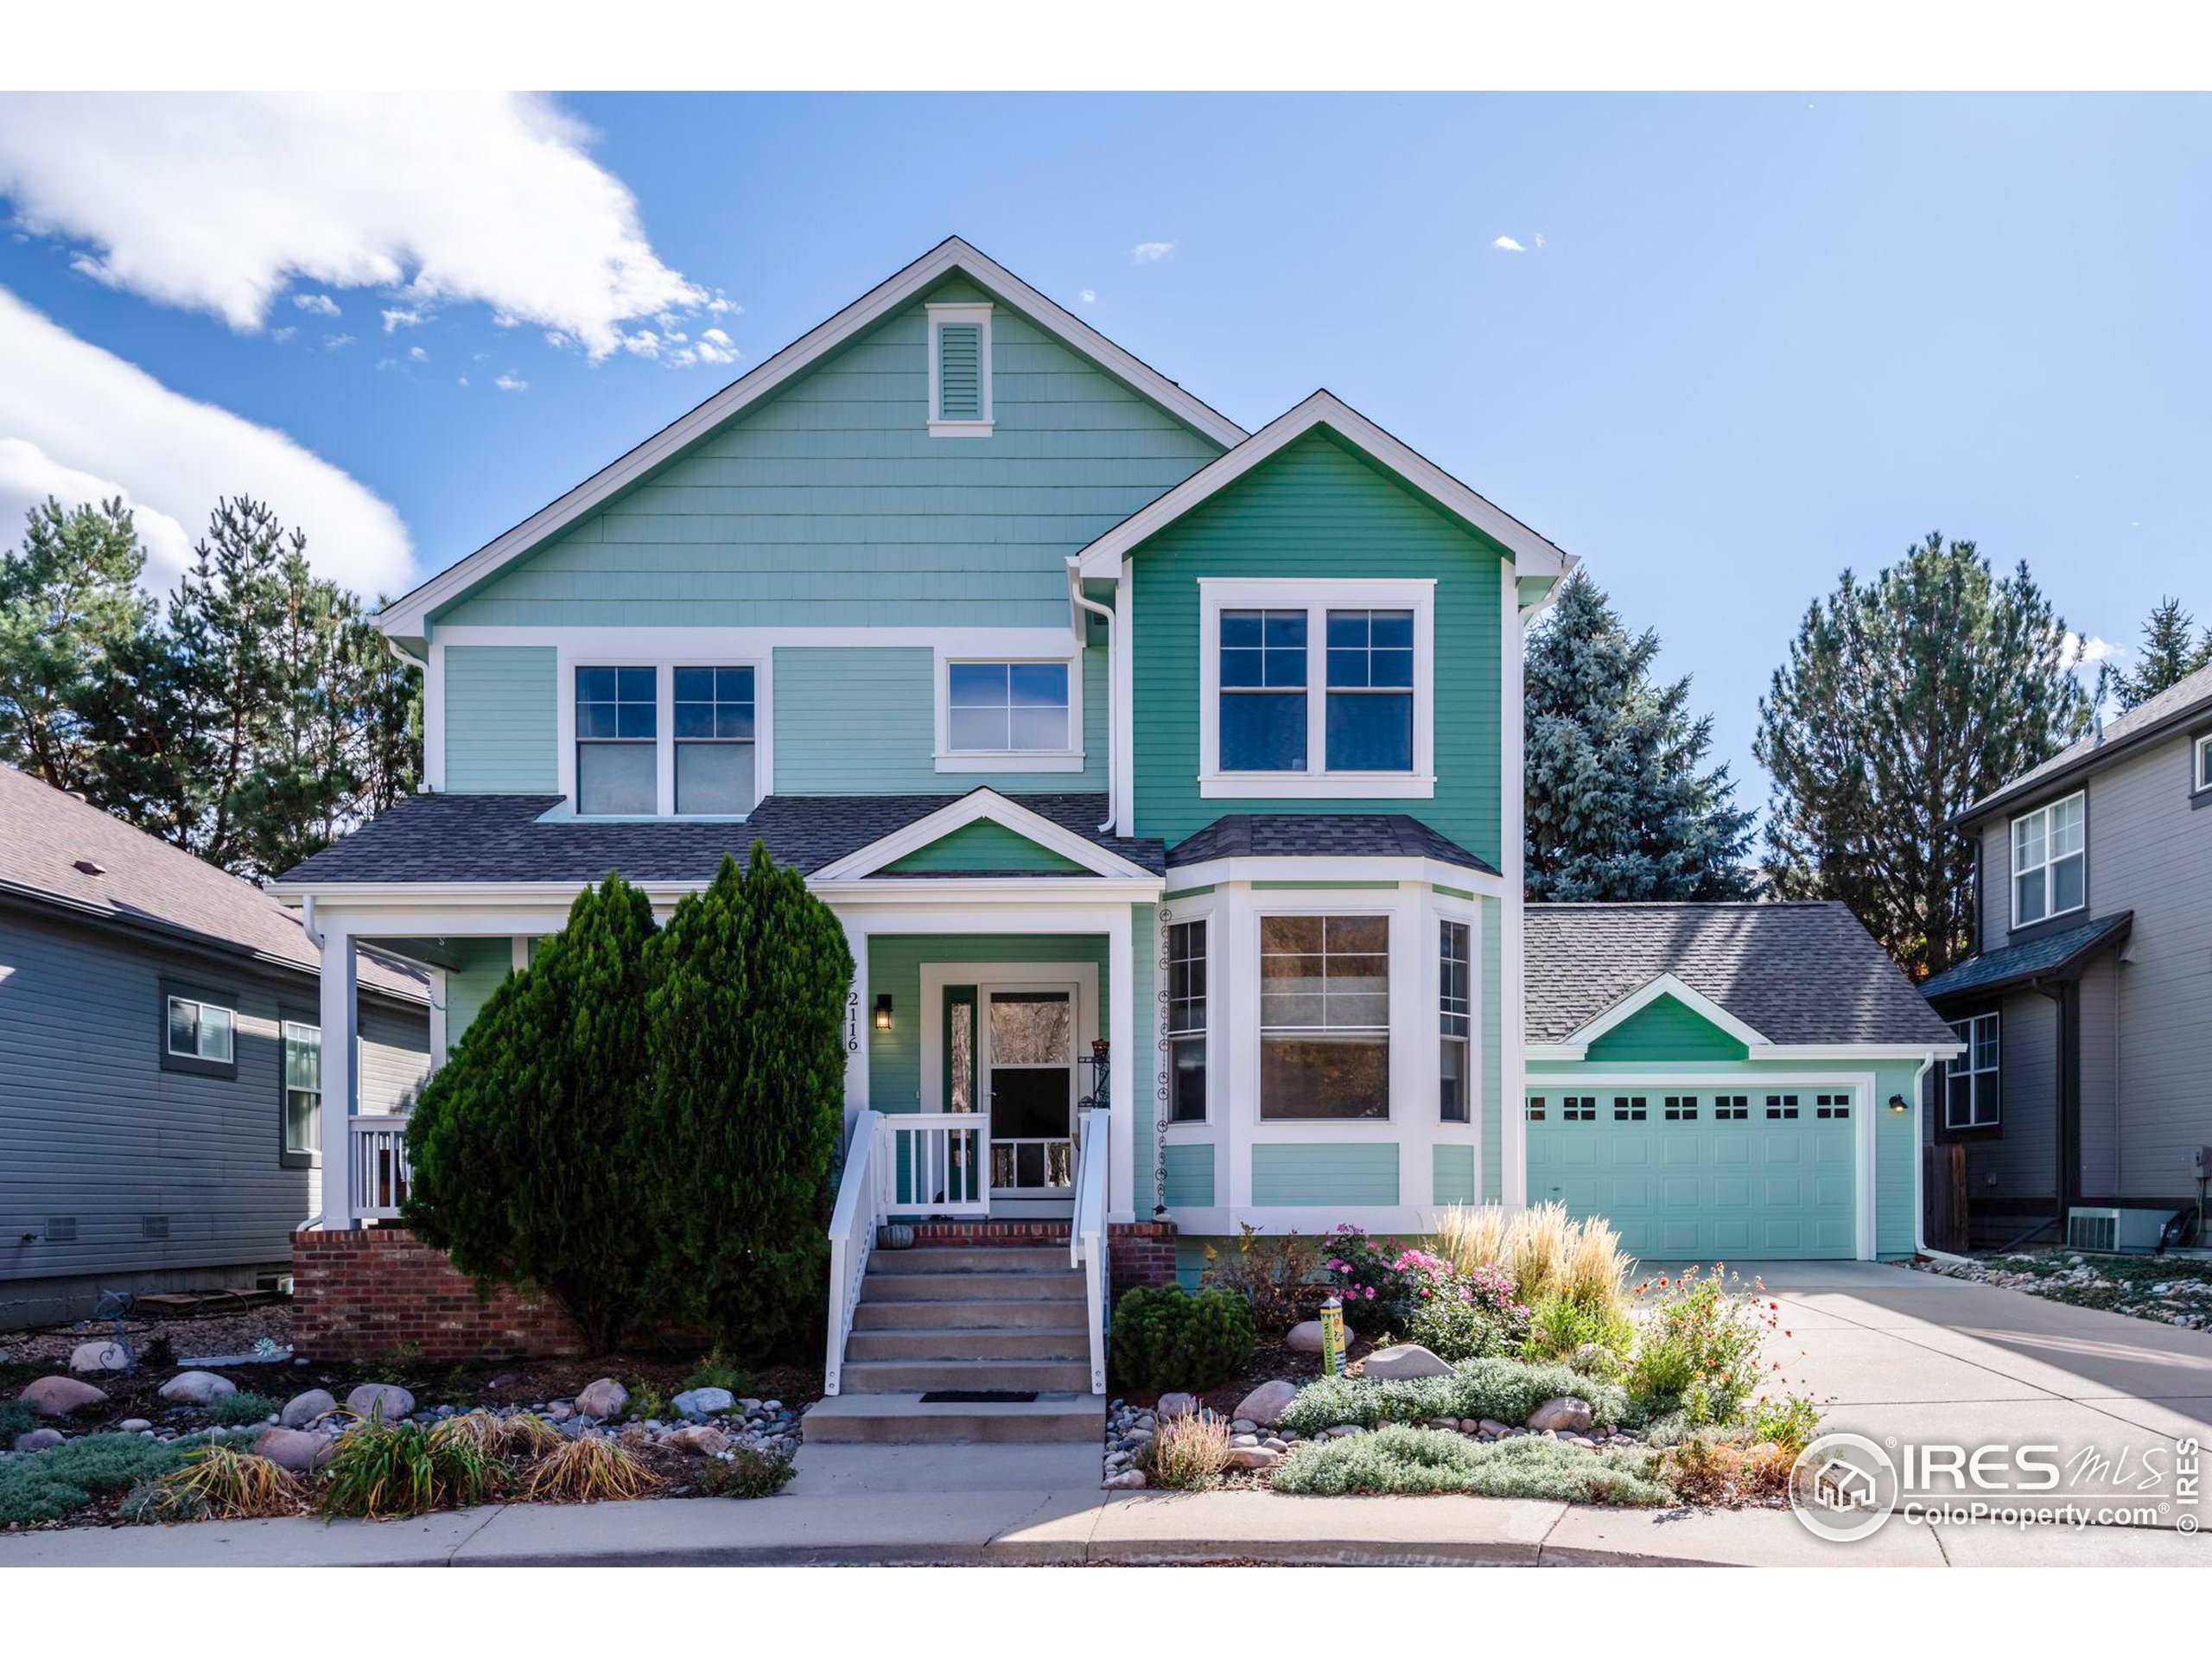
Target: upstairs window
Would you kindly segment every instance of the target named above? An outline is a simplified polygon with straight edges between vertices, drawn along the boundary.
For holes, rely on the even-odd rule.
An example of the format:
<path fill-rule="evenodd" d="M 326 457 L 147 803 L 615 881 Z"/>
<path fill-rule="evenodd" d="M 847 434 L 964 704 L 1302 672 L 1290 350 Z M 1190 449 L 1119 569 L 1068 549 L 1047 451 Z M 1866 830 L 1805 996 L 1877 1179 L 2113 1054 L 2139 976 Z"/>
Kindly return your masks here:
<path fill-rule="evenodd" d="M 1952 1032 L 1966 1046 L 1964 1053 L 1946 1061 L 1944 1118 L 1945 1129 L 1989 1128 L 2001 1123 L 1999 1077 L 2000 1055 L 2000 1017 L 1993 1012 L 1952 1022 Z"/>
<path fill-rule="evenodd" d="M 1306 772 L 1307 751 L 1307 617 L 1303 610 L 1236 610 L 1220 615 L 1220 770 L 1226 772 Z"/>
<path fill-rule="evenodd" d="M 755 804 L 755 675 L 751 667 L 677 667 L 673 670 L 676 811 L 679 815 L 745 815 Z"/>
<path fill-rule="evenodd" d="M 949 751 L 967 753 L 1064 753 L 1071 750 L 1070 666 L 1066 662 L 957 662 L 948 664 L 947 740 Z"/>
<path fill-rule="evenodd" d="M 1170 1121 L 1173 1122 L 1204 1122 L 1207 1115 L 1208 938 L 1205 920 L 1171 925 L 1167 931 L 1167 1033 L 1172 1078 Z"/>
<path fill-rule="evenodd" d="M 993 429 L 992 387 L 992 308 L 987 304 L 940 304 L 929 306 L 929 387 L 928 429 L 934 437 L 988 436 Z"/>
<path fill-rule="evenodd" d="M 2212 791 L 2212 734 L 2196 739 L 2192 752 L 2192 791 Z"/>
<path fill-rule="evenodd" d="M 171 1057 L 226 1065 L 233 1062 L 235 1014 L 232 1008 L 177 995 L 167 997 L 167 1052 Z"/>
<path fill-rule="evenodd" d="M 2086 906 L 2086 797 L 2080 791 L 2012 820 L 2013 882 L 2013 925 L 2016 929 Z"/>
<path fill-rule="evenodd" d="M 576 810 L 583 816 L 652 816 L 658 810 L 658 700 L 656 669 L 646 667 L 580 667 L 575 671 Z"/>
<path fill-rule="evenodd" d="M 1440 1121 L 1450 1123 L 1471 1122 L 1471 928 L 1468 924 L 1446 920 L 1440 922 L 1439 993 L 1440 1043 Z M 1541 1116 L 1541 1107 L 1531 1116 Z"/>
<path fill-rule="evenodd" d="M 1414 703 L 1413 613 L 1409 610 L 1331 610 L 1327 614 L 1327 697 L 1325 739 L 1327 766 L 1331 772 L 1409 772 L 1413 766 Z"/>

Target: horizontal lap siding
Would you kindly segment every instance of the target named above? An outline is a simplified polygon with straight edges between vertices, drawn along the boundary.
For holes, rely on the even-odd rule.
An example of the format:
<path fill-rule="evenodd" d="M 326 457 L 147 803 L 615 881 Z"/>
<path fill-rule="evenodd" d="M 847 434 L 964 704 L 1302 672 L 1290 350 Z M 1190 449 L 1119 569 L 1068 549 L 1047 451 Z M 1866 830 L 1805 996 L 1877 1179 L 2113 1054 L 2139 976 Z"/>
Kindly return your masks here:
<path fill-rule="evenodd" d="M 512 970 L 512 943 L 507 938 L 458 939 L 452 944 L 461 965 L 446 973 L 448 1051 L 456 1046 L 490 997 Z"/>
<path fill-rule="evenodd" d="M 442 652 L 446 734 L 446 789 L 454 792 L 552 793 L 557 789 L 556 652 L 550 647 L 449 646 Z"/>
<path fill-rule="evenodd" d="M 1439 1143 L 1432 1147 L 1432 1173 L 1433 1200 L 1438 1205 L 1476 1203 L 1473 1150 L 1470 1146 Z"/>
<path fill-rule="evenodd" d="M 1164 1201 L 1170 1209 L 1207 1207 L 1216 1203 L 1215 1147 L 1209 1143 L 1169 1145 L 1165 1150 L 1165 1175 Z"/>
<path fill-rule="evenodd" d="M 1338 1205 L 1351 1206 L 1395 1205 L 1400 1202 L 1399 1147 L 1393 1142 L 1346 1141 L 1304 1143 L 1255 1143 L 1251 1147 L 1252 1202 L 1258 1205 Z"/>

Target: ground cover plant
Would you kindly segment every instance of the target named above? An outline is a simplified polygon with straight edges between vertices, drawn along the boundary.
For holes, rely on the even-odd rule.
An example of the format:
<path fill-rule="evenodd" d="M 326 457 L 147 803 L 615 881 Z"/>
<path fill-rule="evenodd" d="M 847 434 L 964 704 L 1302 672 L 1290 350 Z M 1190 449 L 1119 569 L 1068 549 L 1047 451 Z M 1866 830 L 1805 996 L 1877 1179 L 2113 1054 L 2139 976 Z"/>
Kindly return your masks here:
<path fill-rule="evenodd" d="M 184 1442 L 162 1443 L 132 1434 L 91 1434 L 41 1452 L 15 1454 L 0 1460 L 0 1526 L 60 1520 L 91 1504 L 96 1497 L 125 1494 L 137 1485 L 168 1471 L 193 1448 Z"/>
<path fill-rule="evenodd" d="M 241 1427 L 262 1422 L 281 1411 L 283 1402 L 264 1395 L 241 1390 L 213 1398 L 205 1408 L 209 1417 L 217 1424 L 227 1427 Z"/>
<path fill-rule="evenodd" d="M 1597 1449 L 1538 1436 L 1483 1443 L 1453 1433 L 1397 1424 L 1369 1433 L 1303 1444 L 1273 1471 L 1271 1484 L 1276 1491 L 1304 1495 L 1460 1493 L 1496 1497 L 1546 1499 L 1654 1507 L 1675 1502 L 1675 1494 L 1664 1482 L 1660 1455 L 1640 1448 Z"/>
<path fill-rule="evenodd" d="M 1423 1423 L 1441 1419 L 1489 1419 L 1509 1425 L 1520 1425 L 1543 1403 L 1556 1398 L 1577 1398 L 1590 1404 L 1593 1426 L 1609 1428 L 1621 1422 L 1629 1411 L 1629 1400 L 1620 1387 L 1554 1363 L 1536 1364 L 1510 1358 L 1482 1358 L 1460 1363 L 1452 1376 L 1383 1381 L 1344 1376 L 1324 1377 L 1303 1387 L 1281 1415 L 1281 1427 L 1309 1437 L 1344 1424 L 1371 1427 L 1388 1423 Z"/>
<path fill-rule="evenodd" d="M 741 1499 L 768 1497 L 781 1491 L 796 1474 L 791 1457 L 746 1448 L 737 1448 L 725 1459 L 710 1460 L 704 1465 L 698 1478 L 698 1488 L 707 1496 Z"/>

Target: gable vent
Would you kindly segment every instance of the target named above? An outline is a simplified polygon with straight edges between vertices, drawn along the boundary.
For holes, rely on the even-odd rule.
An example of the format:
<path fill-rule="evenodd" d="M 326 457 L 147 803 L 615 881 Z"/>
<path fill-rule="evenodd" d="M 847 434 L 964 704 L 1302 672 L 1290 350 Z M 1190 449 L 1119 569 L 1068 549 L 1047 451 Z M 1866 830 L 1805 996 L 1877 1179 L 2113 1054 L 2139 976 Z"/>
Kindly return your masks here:
<path fill-rule="evenodd" d="M 980 324 L 946 322 L 938 328 L 939 373 L 939 419 L 949 421 L 976 421 L 982 419 L 982 329 Z"/>

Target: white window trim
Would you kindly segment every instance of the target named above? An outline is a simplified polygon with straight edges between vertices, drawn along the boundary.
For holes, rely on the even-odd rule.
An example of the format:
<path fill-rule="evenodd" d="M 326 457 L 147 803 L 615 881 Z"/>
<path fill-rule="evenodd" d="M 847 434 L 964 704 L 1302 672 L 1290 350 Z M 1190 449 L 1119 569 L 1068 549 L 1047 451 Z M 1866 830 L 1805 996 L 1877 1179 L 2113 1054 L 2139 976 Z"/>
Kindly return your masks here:
<path fill-rule="evenodd" d="M 171 1057 L 216 1065 L 236 1065 L 239 1018 L 237 1007 L 207 998 L 171 992 L 166 998 L 164 1007 L 163 1038 L 165 1050 Z M 200 1052 L 199 1042 L 203 1022 L 196 1016 L 194 1022 L 194 1046 L 190 1050 L 176 1049 L 170 1037 L 175 1006 L 182 1002 L 198 1009 L 218 1008 L 229 1015 L 230 1052 L 223 1056 L 209 1055 Z"/>
<path fill-rule="evenodd" d="M 622 651 L 609 642 L 587 641 L 573 646 L 563 644 L 557 650 L 557 785 L 563 802 L 544 817 L 601 823 L 661 821 L 743 823 L 750 815 L 677 815 L 675 810 L 674 670 L 677 667 L 752 668 L 755 674 L 755 804 L 772 791 L 772 652 L 769 651 L 698 651 L 673 655 L 649 651 Z M 577 811 L 575 684 L 578 668 L 650 667 L 656 671 L 656 810 L 653 814 L 584 815 Z"/>
<path fill-rule="evenodd" d="M 927 355 L 928 359 L 927 429 L 931 437 L 988 437 L 994 430 L 992 307 L 989 303 L 928 303 Z M 979 324 L 980 419 L 972 420 L 947 420 L 939 417 L 941 361 L 940 331 L 947 324 Z"/>
<path fill-rule="evenodd" d="M 1200 715 L 1199 791 L 1204 798 L 1432 798 L 1434 793 L 1433 579 L 1357 579 L 1305 581 L 1200 577 L 1199 677 Z M 1308 614 L 1306 695 L 1307 769 L 1301 772 L 1224 772 L 1219 766 L 1220 615 L 1224 609 L 1303 609 Z M 1410 772 L 1331 772 L 1325 768 L 1326 612 L 1331 609 L 1402 609 L 1414 612 L 1414 764 Z"/>
<path fill-rule="evenodd" d="M 932 672 L 935 709 L 934 770 L 939 773 L 1081 772 L 1086 765 L 1083 699 L 1084 659 L 1082 644 L 1062 630 L 1046 629 L 1033 645 L 1009 644 L 998 649 L 966 649 L 939 643 L 935 648 Z M 1046 663 L 1065 666 L 1068 677 L 1069 747 L 1056 750 L 963 751 L 952 748 L 950 741 L 949 680 L 951 665 L 967 663 L 1003 664 Z"/>
<path fill-rule="evenodd" d="M 2003 1036 L 2000 1011 L 1970 1015 L 1951 1022 L 1955 1034 L 1959 1026 L 1966 1027 L 1965 1052 L 1944 1062 L 1942 1092 L 1942 1122 L 1946 1131 L 2001 1128 L 2003 1120 L 2001 1082 Z M 1975 1027 L 1985 1020 L 1994 1026 L 1996 1042 L 1995 1063 L 1986 1068 L 1976 1066 Z M 1948 1084 L 1955 1074 L 1970 1077 L 1967 1120 L 1963 1122 L 1954 1119 Z M 1981 1111 L 1985 1087 L 1996 1093 L 1995 1105 L 1986 1119 Z"/>
<path fill-rule="evenodd" d="M 1472 1068 L 1480 1047 L 1478 1027 L 1483 1010 L 1475 998 L 1482 942 L 1477 918 L 1440 912 L 1428 918 L 1433 938 L 1433 976 L 1435 982 L 1432 1001 L 1437 1021 L 1439 1087 L 1436 1092 L 1439 1124 L 1452 1128 L 1473 1128 L 1480 1115 L 1480 1080 Z M 1465 929 L 1467 944 L 1468 1028 L 1464 1037 L 1451 1038 L 1443 1032 L 1443 928 L 1448 925 Z M 1441 1045 L 1448 1041 L 1462 1042 L 1465 1052 L 1462 1080 L 1466 1096 L 1466 1116 L 1463 1118 L 1443 1117 Z"/>
<path fill-rule="evenodd" d="M 1253 952 L 1250 991 L 1256 1065 L 1251 1112 L 1255 1128 L 1269 1134 L 1284 1128 L 1344 1129 L 1384 1127 L 1408 1121 L 1396 1077 L 1406 1043 L 1408 1000 L 1402 988 L 1409 953 L 1419 946 L 1407 938 L 1406 918 L 1398 906 L 1362 902 L 1358 891 L 1317 894 L 1311 902 L 1277 903 L 1274 893 L 1255 893 L 1252 906 Z M 1264 985 L 1264 924 L 1268 918 L 1314 917 L 1382 921 L 1386 926 L 1387 1023 L 1381 1028 L 1390 1078 L 1385 1092 L 1386 1112 L 1382 1117 L 1270 1117 L 1265 1110 L 1264 1051 L 1270 1032 L 1265 1025 L 1261 999 Z M 1426 975 L 1414 975 L 1414 997 L 1425 996 L 1433 1025 L 1436 997 L 1437 965 L 1432 961 Z M 1300 1033 L 1330 1027 L 1286 1027 L 1284 1035 Z M 1348 1028 L 1371 1033 L 1373 1028 Z"/>
<path fill-rule="evenodd" d="M 2196 738 L 2192 750 L 2193 760 L 2192 792 L 2212 791 L 2212 732 Z"/>
<path fill-rule="evenodd" d="M 2014 817 L 2008 824 L 2008 854 L 2011 863 L 2011 912 L 2014 929 L 2038 924 L 2088 909 L 2086 791 L 2079 790 Z M 2078 852 L 2061 855 L 2064 858 L 2080 857 L 2083 873 L 2082 902 L 2060 910 L 2050 906 L 2054 884 L 2049 873 L 2055 867 L 2050 854 L 2050 816 L 2056 809 L 2075 800 L 2082 803 L 2082 845 Z M 2020 887 L 2023 876 L 2039 871 L 2045 873 L 2045 909 L 2041 916 L 2024 919 L 2020 912 Z M 2044 861 L 2032 866 L 2023 866 L 2018 862 L 2020 826 L 2039 817 L 2043 819 Z"/>

